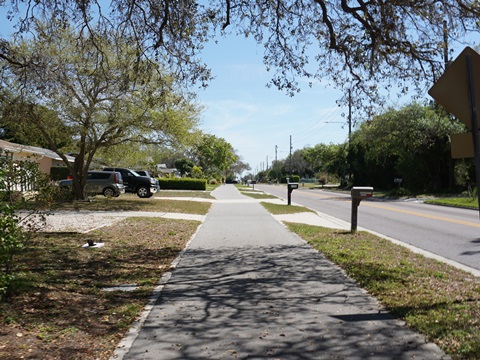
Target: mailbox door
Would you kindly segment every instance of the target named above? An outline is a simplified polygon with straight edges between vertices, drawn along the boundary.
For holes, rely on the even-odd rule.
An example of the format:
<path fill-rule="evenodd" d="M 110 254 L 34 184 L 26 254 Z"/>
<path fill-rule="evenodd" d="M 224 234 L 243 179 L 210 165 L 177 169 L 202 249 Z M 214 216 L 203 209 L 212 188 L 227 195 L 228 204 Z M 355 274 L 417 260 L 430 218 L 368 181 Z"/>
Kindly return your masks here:
<path fill-rule="evenodd" d="M 368 198 L 373 196 L 373 188 L 371 187 L 353 187 L 351 191 L 351 195 L 353 198 L 357 198 L 362 199 Z"/>

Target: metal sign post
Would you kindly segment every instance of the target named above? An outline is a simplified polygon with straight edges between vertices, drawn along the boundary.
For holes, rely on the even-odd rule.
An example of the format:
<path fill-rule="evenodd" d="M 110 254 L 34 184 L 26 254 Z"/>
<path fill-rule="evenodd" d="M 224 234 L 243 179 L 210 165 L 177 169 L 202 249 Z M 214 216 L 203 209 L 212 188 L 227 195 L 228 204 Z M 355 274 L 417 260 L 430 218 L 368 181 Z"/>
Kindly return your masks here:
<path fill-rule="evenodd" d="M 351 212 L 351 234 L 355 234 L 357 230 L 358 214 L 358 208 L 362 199 L 367 199 L 373 197 L 373 187 L 352 187 L 351 192 L 351 199 L 352 203 Z"/>
<path fill-rule="evenodd" d="M 351 215 L 351 233 L 354 234 L 355 234 L 357 230 L 358 218 L 358 206 L 360 205 L 361 199 L 359 198 L 352 198 Z"/>
<path fill-rule="evenodd" d="M 429 90 L 429 94 L 439 103 L 464 123 L 467 128 L 471 130 L 471 134 L 462 134 L 452 135 L 452 158 L 474 158 L 476 183 L 477 189 L 479 193 L 478 199 L 480 204 L 480 150 L 479 125 L 477 110 L 477 105 L 480 101 L 479 94 L 475 91 L 476 87 L 480 87 L 480 78 L 478 72 L 480 69 L 480 55 L 472 48 L 466 47 L 462 52 L 446 69 L 444 73 L 433 85 Z M 475 78 L 475 70 L 477 73 Z"/>
<path fill-rule="evenodd" d="M 478 204 L 480 205 L 480 142 L 478 124 L 477 109 L 475 89 L 473 68 L 471 54 L 466 54 L 466 61 L 468 88 L 469 102 L 470 108 L 471 124 L 473 143 L 474 152 L 475 174 L 476 179 L 477 195 Z M 480 210 L 479 215 L 480 217 Z"/>

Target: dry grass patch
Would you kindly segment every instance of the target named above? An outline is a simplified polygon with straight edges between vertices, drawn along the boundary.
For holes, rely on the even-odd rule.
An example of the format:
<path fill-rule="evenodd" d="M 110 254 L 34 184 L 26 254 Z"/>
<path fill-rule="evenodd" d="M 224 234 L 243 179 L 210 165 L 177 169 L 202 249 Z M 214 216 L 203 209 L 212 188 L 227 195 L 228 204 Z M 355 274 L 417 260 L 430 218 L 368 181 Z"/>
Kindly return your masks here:
<path fill-rule="evenodd" d="M 127 194 L 116 198 L 107 198 L 102 196 L 98 196 L 88 201 L 75 201 L 56 204 L 55 210 L 78 210 L 101 211 L 147 211 L 162 212 L 183 213 L 205 215 L 211 206 L 211 202 L 203 202 L 183 200 L 158 199 L 154 197 L 143 199 L 139 198 L 135 195 Z"/>
<path fill-rule="evenodd" d="M 172 190 L 162 190 L 153 195 L 156 197 L 181 197 L 205 199 L 215 199 L 214 197 L 210 195 L 210 191 L 192 191 Z"/>
<path fill-rule="evenodd" d="M 41 233 L 35 234 L 17 260 L 19 277 L 7 301 L 0 304 L 0 359 L 108 359 L 121 338 L 147 302 L 162 275 L 170 269 L 170 265 L 197 229 L 200 223 L 195 221 L 175 220 L 156 218 L 131 218 L 89 234 L 67 233 Z M 119 291 L 107 292 L 103 288 L 126 284 L 136 284 L 137 289 L 130 292 Z M 103 248 L 85 249 L 81 247 L 89 239 L 106 244 Z"/>

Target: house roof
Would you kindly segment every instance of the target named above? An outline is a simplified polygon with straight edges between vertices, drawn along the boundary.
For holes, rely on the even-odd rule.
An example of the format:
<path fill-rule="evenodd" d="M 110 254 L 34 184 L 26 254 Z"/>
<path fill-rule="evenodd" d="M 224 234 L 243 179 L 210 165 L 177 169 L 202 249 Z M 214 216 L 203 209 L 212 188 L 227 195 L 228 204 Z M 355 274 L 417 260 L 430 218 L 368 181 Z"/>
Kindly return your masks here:
<path fill-rule="evenodd" d="M 38 147 L 31 146 L 13 143 L 4 140 L 0 140 L 0 149 L 4 149 L 2 150 L 13 153 L 28 153 L 34 155 L 38 155 L 53 159 L 54 160 L 62 160 L 58 154 L 51 150 Z M 71 156 L 67 155 L 66 156 L 69 162 L 74 162 L 75 158 Z"/>

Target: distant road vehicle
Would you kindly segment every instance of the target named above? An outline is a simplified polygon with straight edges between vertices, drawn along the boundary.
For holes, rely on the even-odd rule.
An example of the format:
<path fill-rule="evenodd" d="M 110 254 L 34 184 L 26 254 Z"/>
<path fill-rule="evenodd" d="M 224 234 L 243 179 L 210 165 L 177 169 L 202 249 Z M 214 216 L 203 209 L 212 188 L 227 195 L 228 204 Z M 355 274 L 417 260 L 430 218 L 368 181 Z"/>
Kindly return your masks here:
<path fill-rule="evenodd" d="M 87 175 L 85 191 L 90 194 L 101 194 L 107 197 L 117 197 L 121 194 L 125 193 L 125 187 L 123 181 L 122 176 L 119 172 L 113 171 L 88 171 Z M 72 187 L 72 179 L 59 180 L 59 185 L 65 187 Z"/>
<path fill-rule="evenodd" d="M 125 191 L 136 194 L 141 198 L 149 198 L 158 191 L 156 179 L 149 177 L 140 175 L 133 170 L 125 168 L 118 168 L 104 168 L 104 171 L 115 171 L 121 173 L 125 187 Z"/>

